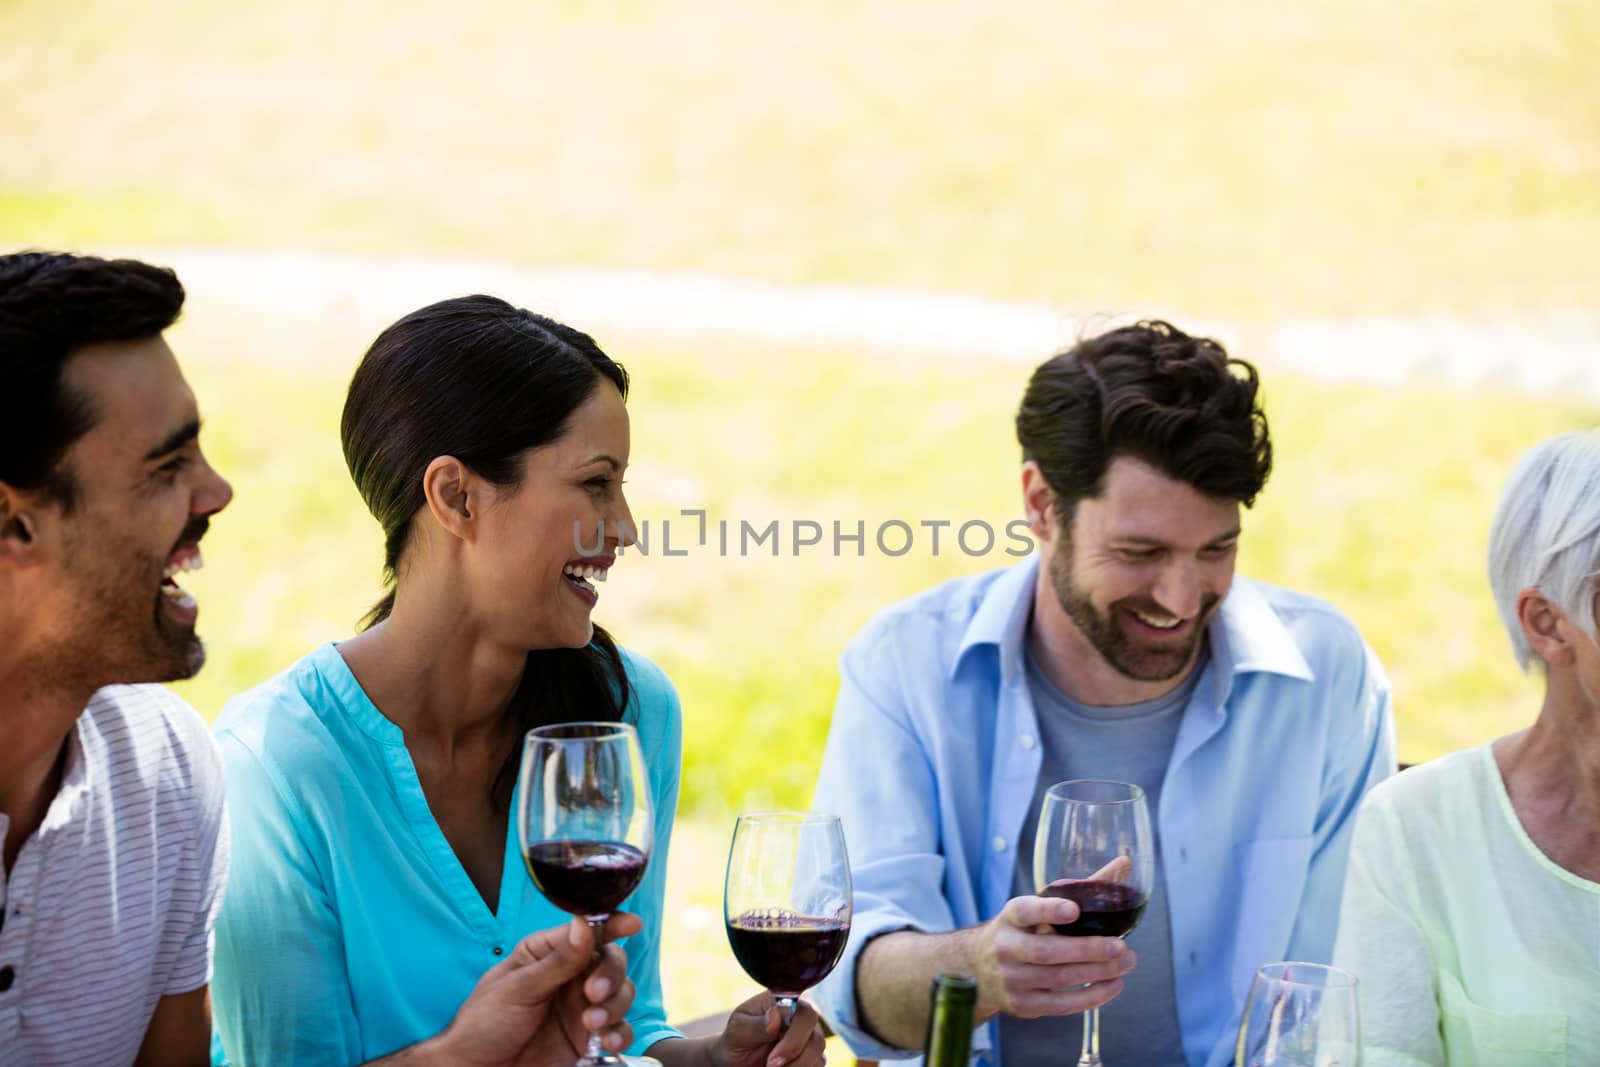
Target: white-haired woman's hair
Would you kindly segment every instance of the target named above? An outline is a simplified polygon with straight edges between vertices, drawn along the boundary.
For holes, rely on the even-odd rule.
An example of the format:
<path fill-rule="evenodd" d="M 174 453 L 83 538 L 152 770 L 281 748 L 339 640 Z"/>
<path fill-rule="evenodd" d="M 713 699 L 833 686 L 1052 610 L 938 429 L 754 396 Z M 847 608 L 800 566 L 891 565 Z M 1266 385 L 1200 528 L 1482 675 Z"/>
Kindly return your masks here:
<path fill-rule="evenodd" d="M 1522 590 L 1535 587 L 1592 637 L 1596 634 L 1594 603 L 1600 571 L 1600 430 L 1566 432 L 1534 446 L 1518 463 L 1503 492 L 1491 527 L 1488 556 L 1490 582 L 1500 618 L 1509 636 L 1519 665 L 1526 671 L 1535 657 L 1517 614 L 1517 599 Z"/>

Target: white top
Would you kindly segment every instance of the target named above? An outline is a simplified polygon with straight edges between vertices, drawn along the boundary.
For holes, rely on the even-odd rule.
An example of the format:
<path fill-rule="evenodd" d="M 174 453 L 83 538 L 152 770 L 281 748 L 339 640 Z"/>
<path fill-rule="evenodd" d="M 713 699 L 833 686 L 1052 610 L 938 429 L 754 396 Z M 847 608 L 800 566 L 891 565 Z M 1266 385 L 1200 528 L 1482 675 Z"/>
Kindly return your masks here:
<path fill-rule="evenodd" d="M 160 996 L 190 992 L 209 983 L 212 930 L 226 877 L 227 845 L 220 759 L 205 725 L 189 705 L 159 686 L 118 686 L 97 691 L 69 735 L 62 783 L 39 828 L 25 841 L 9 876 L 0 872 L 0 897 L 5 906 L 0 945 L 0 1065 L 128 1065 L 135 1059 Z M 0 813 L 0 838 L 10 820 Z"/>
<path fill-rule="evenodd" d="M 1335 963 L 1357 975 L 1366 1067 L 1427 1064 L 1455 1067 L 1550 1067 L 1600 1064 L 1600 887 L 1554 864 L 1528 837 L 1512 807 L 1489 745 L 1451 755 L 1393 777 L 1370 794 L 1361 813 L 1350 858 Z"/>

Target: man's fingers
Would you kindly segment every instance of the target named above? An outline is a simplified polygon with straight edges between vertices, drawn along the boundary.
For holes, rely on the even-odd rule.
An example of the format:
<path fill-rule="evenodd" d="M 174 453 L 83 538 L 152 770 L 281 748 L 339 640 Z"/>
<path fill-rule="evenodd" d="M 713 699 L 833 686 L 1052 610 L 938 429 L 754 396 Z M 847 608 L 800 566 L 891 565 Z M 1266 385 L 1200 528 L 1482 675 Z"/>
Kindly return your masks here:
<path fill-rule="evenodd" d="M 999 976 L 999 985 L 1006 993 L 1009 1000 L 1038 991 L 1056 991 L 1092 982 L 1108 981 L 1122 977 L 1132 969 L 1126 958 L 1111 961 L 1046 967 L 1031 965 L 1020 965 L 1006 968 Z"/>
<path fill-rule="evenodd" d="M 777 1064 L 792 1064 L 801 1059 L 813 1035 L 820 1036 L 819 1026 L 820 1020 L 816 1010 L 806 1002 L 799 1002 L 790 1024 L 769 1054 L 767 1061 L 768 1067 Z"/>
<path fill-rule="evenodd" d="M 599 957 L 584 984 L 584 995 L 593 1003 L 601 1003 L 626 981 L 627 959 L 625 952 L 616 944 L 607 944 L 601 949 Z"/>
<path fill-rule="evenodd" d="M 1013 999 L 1010 1008 L 1010 1013 L 1023 1018 L 1032 1018 L 1079 1013 L 1103 1006 L 1122 992 L 1124 986 L 1120 978 L 1108 981 L 1097 982 L 1085 988 L 1068 990 L 1043 990 L 1027 993 Z"/>
<path fill-rule="evenodd" d="M 582 919 L 575 917 L 568 925 L 532 933 L 521 940 L 506 961 L 496 967 L 494 971 L 504 970 L 503 979 L 516 982 L 519 990 L 518 998 L 530 1002 L 544 999 L 551 995 L 562 985 L 581 974 L 588 966 L 594 955 L 594 937 Z"/>
<path fill-rule="evenodd" d="M 1007 938 L 995 946 L 1002 962 L 1047 966 L 1115 960 L 1132 955 L 1132 951 L 1121 939 L 1098 937 L 1069 937 L 1052 933 L 1042 934 L 1027 934 Z"/>
<path fill-rule="evenodd" d="M 611 914 L 604 925 L 602 942 L 613 942 L 639 933 L 643 928 L 642 920 L 635 914 L 619 911 Z"/>
<path fill-rule="evenodd" d="M 610 996 L 585 1008 L 583 1018 L 586 1026 L 593 1030 L 597 1030 L 608 1025 L 613 1021 L 623 1019 L 631 1007 L 636 995 L 636 989 L 633 983 L 624 979 L 614 985 Z"/>
<path fill-rule="evenodd" d="M 999 916 L 1002 921 L 1012 926 L 1028 930 L 1041 925 L 1070 923 L 1077 920 L 1080 913 L 1076 903 L 1062 898 L 1049 898 L 1037 896 L 1019 896 L 1008 901 Z"/>
<path fill-rule="evenodd" d="M 1094 873 L 1088 880 L 1119 883 L 1124 883 L 1131 877 L 1133 869 L 1133 862 L 1131 857 L 1119 856 Z"/>

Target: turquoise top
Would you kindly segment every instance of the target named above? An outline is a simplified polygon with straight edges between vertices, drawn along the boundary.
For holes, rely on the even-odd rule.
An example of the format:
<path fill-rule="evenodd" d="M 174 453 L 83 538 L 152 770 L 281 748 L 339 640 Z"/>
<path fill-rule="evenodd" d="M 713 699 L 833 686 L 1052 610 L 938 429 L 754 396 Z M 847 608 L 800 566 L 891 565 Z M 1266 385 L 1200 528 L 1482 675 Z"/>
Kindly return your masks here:
<path fill-rule="evenodd" d="M 432 1036 L 447 1026 L 482 975 L 531 932 L 570 921 L 533 886 L 520 856 L 514 819 L 509 819 L 498 914 L 490 911 L 431 814 L 400 728 L 373 706 L 333 644 L 318 648 L 280 675 L 230 701 L 215 724 L 226 772 L 232 839 L 232 871 L 217 928 L 212 996 L 220 1043 L 213 1041 L 213 1062 L 242 1064 L 349 1065 L 380 1057 Z M 677 1032 L 666 1024 L 659 968 L 668 844 L 677 799 L 681 749 L 680 705 L 671 684 L 654 663 L 623 651 L 632 694 L 623 719 L 638 728 L 655 804 L 655 845 L 644 880 L 622 908 L 643 918 L 644 932 L 623 941 L 637 995 L 630 1016 L 636 1054 Z"/>

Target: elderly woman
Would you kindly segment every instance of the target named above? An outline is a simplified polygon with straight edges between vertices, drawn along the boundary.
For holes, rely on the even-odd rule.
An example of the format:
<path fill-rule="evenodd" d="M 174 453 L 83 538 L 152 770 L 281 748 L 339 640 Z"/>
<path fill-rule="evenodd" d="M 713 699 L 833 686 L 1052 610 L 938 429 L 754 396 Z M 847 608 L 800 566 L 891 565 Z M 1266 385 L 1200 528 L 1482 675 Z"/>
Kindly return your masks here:
<path fill-rule="evenodd" d="M 1493 522 L 1489 551 L 1491 588 L 1520 666 L 1537 665 L 1545 683 L 1542 705 L 1533 726 L 1486 745 L 1447 756 L 1388 780 L 1370 795 L 1360 816 L 1349 866 L 1335 962 L 1358 976 L 1367 1067 L 1422 1064 L 1526 1066 L 1600 1064 L 1600 648 L 1596 635 L 1600 569 L 1600 431 L 1558 435 L 1531 450 L 1512 475 Z"/>
<path fill-rule="evenodd" d="M 390 590 L 358 636 L 314 650 L 279 676 L 232 700 L 216 724 L 227 775 L 233 839 L 233 869 L 217 931 L 214 994 L 219 1035 L 234 1063 L 253 1065 L 349 1065 L 422 1044 L 447 1027 L 475 985 L 527 933 L 565 918 L 525 875 L 510 814 L 522 741 L 531 726 L 600 718 L 637 727 L 656 804 L 655 850 L 643 882 L 623 906 L 643 919 L 643 930 L 624 942 L 635 996 L 624 1028 L 607 1043 L 654 1055 L 669 1067 L 815 1067 L 824 1048 L 817 1015 L 805 1006 L 785 1034 L 769 994 L 750 999 L 715 1037 L 684 1039 L 666 1023 L 659 972 L 667 848 L 678 790 L 680 722 L 677 694 L 657 666 L 616 644 L 590 618 L 631 517 L 621 484 L 631 451 L 625 373 L 586 334 L 489 296 L 446 300 L 409 314 L 381 334 L 354 373 L 343 413 L 342 446 L 357 489 L 384 531 Z M 581 1040 L 568 1049 L 513 1062 L 572 1063 Z"/>

